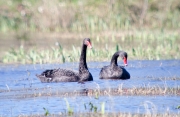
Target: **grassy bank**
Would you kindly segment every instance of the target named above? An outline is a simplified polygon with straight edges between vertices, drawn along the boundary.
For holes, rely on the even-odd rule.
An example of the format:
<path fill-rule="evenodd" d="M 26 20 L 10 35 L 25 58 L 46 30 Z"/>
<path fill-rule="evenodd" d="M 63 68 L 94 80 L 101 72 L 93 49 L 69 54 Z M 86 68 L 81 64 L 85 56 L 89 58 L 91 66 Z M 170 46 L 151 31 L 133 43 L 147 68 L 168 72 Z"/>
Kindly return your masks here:
<path fill-rule="evenodd" d="M 117 35 L 120 33 L 116 33 L 104 36 L 102 35 L 92 35 L 92 38 L 91 38 L 93 49 L 88 49 L 87 52 L 87 61 L 110 61 L 111 58 L 114 53 L 119 50 L 123 50 L 127 52 L 128 54 L 128 59 L 131 60 L 149 60 L 172 59 L 180 59 L 180 38 L 179 34 L 175 32 L 171 33 L 166 33 L 162 31 L 160 32 L 153 32 L 139 31 L 137 32 L 126 33 L 128 34 L 123 33 L 123 35 Z M 78 45 L 80 46 L 75 46 L 71 43 L 67 45 L 60 45 L 60 43 L 58 43 L 50 48 L 46 49 L 40 49 L 39 47 L 35 47 L 28 49 L 26 47 L 22 46 L 16 49 L 9 49 L 4 55 L 1 59 L 2 63 L 24 63 L 22 64 L 31 63 L 55 63 L 74 62 L 78 62 L 79 60 L 81 50 L 81 46 L 80 44 L 82 40 L 78 39 L 79 43 Z M 70 41 L 69 38 L 67 41 L 71 42 Z"/>
<path fill-rule="evenodd" d="M 29 33 L 45 33 L 59 33 L 59 38 L 67 38 L 61 35 L 65 34 L 70 35 L 74 34 L 71 39 L 77 38 L 81 39 L 87 37 L 91 37 L 94 49 L 90 51 L 88 49 L 87 57 L 88 61 L 109 61 L 114 52 L 118 50 L 123 50 L 129 53 L 129 60 L 135 60 L 144 59 L 148 60 L 171 59 L 180 59 L 179 49 L 180 51 L 180 35 L 179 37 L 180 29 L 180 18 L 178 14 L 180 13 L 180 1 L 178 0 L 136 0 L 137 1 L 129 0 L 115 0 L 111 1 L 97 0 L 82 1 L 78 0 L 68 0 L 64 1 L 60 0 L 50 0 L 52 1 L 42 0 L 37 1 L 35 0 L 9 0 L 4 2 L 0 1 L 0 30 L 3 34 L 7 34 L 17 42 L 21 43 L 21 46 L 17 48 L 7 49 L 0 53 L 0 63 L 52 63 L 75 62 L 79 61 L 80 50 L 80 46 L 75 46 L 72 42 L 67 49 L 64 45 L 53 46 L 50 48 L 39 48 L 39 46 L 32 46 L 31 48 L 27 48 L 23 43 L 32 40 L 37 41 L 36 35 L 29 39 Z M 41 41 L 47 41 L 47 37 Z M 13 45 L 10 42 L 8 46 Z M 48 40 L 52 40 L 52 38 L 48 38 Z M 1 37 L 0 40 L 5 38 Z M 14 35 L 10 35 L 12 32 Z"/>
<path fill-rule="evenodd" d="M 52 1 L 42 0 L 37 1 L 35 0 L 10 0 L 6 1 L 0 1 L 0 31 L 5 32 L 21 32 L 27 31 L 38 32 L 36 31 L 45 32 L 78 32 L 87 32 L 91 33 L 99 31 L 116 30 L 140 29 L 144 28 L 147 29 L 172 29 L 172 30 L 180 28 L 180 18 L 178 14 L 180 13 L 180 1 L 178 0 L 135 0 L 113 0 L 108 1 L 100 0 L 91 0 L 87 1 L 75 0 L 65 0 L 67 1 L 59 0 L 50 0 Z"/>

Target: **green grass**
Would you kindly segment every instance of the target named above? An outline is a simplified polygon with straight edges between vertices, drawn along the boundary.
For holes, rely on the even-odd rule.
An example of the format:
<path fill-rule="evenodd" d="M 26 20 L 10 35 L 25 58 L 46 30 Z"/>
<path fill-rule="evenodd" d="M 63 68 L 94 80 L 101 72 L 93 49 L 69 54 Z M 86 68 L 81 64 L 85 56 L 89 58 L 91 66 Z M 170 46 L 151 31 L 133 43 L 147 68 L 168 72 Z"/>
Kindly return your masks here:
<path fill-rule="evenodd" d="M 123 50 L 127 52 L 129 56 L 128 59 L 133 60 L 148 60 L 171 59 L 180 59 L 180 42 L 179 38 L 180 18 L 178 14 L 180 14 L 180 0 L 170 0 L 165 2 L 162 0 L 157 1 L 155 0 L 139 0 L 135 1 L 129 0 L 112 1 L 96 0 L 83 1 L 79 0 L 65 0 L 67 1 L 57 0 L 47 1 L 41 0 L 37 1 L 33 0 L 9 0 L 4 2 L 0 2 L 0 32 L 7 33 L 7 34 L 11 33 L 15 34 L 15 39 L 21 42 L 21 46 L 25 42 L 31 40 L 28 34 L 40 33 L 58 33 L 62 34 L 66 33 L 78 35 L 87 34 L 91 37 L 94 49 L 88 51 L 87 55 L 88 61 L 109 61 L 116 50 Z M 1 56 L 0 61 L 3 63 L 24 63 L 22 64 L 31 63 L 54 63 L 75 62 L 79 62 L 80 48 L 72 45 L 66 49 L 65 45 L 59 45 L 59 47 L 54 47 L 46 49 L 40 49 L 36 47 L 28 48 L 28 49 L 22 46 L 18 48 L 14 48 L 7 50 Z"/>
<path fill-rule="evenodd" d="M 67 112 L 69 116 L 73 115 L 74 111 L 73 113 L 73 109 L 74 108 L 70 107 L 70 105 L 67 99 L 65 98 L 67 108 Z"/>
<path fill-rule="evenodd" d="M 138 31 L 131 34 L 123 34 L 119 37 L 118 34 L 113 34 L 110 36 L 92 36 L 91 40 L 93 48 L 90 50 L 88 47 L 87 54 L 87 61 L 110 61 L 111 58 L 114 53 L 119 50 L 123 50 L 127 52 L 128 54 L 128 59 L 131 60 L 149 60 L 172 59 L 180 59 L 180 42 L 179 38 L 180 38 L 179 34 L 175 32 L 174 33 L 154 32 L 140 31 Z M 17 49 L 12 48 L 5 53 L 1 59 L 2 63 L 11 63 L 32 64 L 41 63 L 39 64 L 48 63 L 55 63 L 74 62 L 78 62 L 80 57 L 81 48 L 80 50 L 81 45 L 77 46 L 73 46 L 72 42 L 72 46 L 64 47 L 62 47 L 66 45 L 61 45 L 58 43 L 54 46 L 48 49 L 40 49 L 36 47 L 33 47 L 27 50 L 25 47 L 21 46 Z M 82 40 L 78 40 L 79 42 Z M 68 44 L 71 45 L 71 43 Z"/>
<path fill-rule="evenodd" d="M 36 31 L 45 32 L 88 32 L 93 33 L 97 32 L 113 30 L 117 31 L 119 30 L 140 29 L 172 29 L 172 30 L 180 28 L 180 18 L 178 14 L 180 13 L 180 0 L 171 0 L 164 2 L 164 0 L 148 0 L 148 2 L 145 0 L 135 0 L 137 1 L 129 0 L 110 1 L 98 0 L 91 0 L 87 1 L 75 0 L 65 0 L 67 1 L 57 0 L 45 1 L 41 0 L 37 1 L 33 0 L 9 0 L 4 2 L 0 2 L 0 6 L 1 10 L 0 15 L 0 31 L 7 33 L 11 31 L 14 32 L 27 31 L 38 32 Z"/>
<path fill-rule="evenodd" d="M 43 109 L 45 112 L 44 116 L 46 116 L 50 115 L 49 111 L 45 108 L 43 106 Z"/>

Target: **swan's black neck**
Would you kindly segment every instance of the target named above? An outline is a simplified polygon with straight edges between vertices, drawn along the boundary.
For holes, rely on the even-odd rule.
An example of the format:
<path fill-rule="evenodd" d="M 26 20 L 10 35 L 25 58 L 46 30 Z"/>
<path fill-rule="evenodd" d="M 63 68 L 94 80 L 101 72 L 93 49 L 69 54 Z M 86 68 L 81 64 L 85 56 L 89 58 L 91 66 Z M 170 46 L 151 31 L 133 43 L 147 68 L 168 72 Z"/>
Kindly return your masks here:
<path fill-rule="evenodd" d="M 111 66 L 118 66 L 117 61 L 117 60 L 119 56 L 119 52 L 116 52 L 112 57 L 111 62 Z"/>
<path fill-rule="evenodd" d="M 83 71 L 89 69 L 87 67 L 86 58 L 86 54 L 87 46 L 84 44 L 83 43 L 80 57 L 79 68 L 79 73 L 83 73 Z"/>

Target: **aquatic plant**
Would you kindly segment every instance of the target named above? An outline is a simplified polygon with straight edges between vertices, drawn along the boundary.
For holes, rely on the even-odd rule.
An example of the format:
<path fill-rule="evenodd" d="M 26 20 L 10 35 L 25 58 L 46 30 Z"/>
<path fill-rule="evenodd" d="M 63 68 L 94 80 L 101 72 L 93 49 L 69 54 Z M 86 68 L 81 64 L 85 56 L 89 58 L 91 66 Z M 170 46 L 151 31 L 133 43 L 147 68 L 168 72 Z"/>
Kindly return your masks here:
<path fill-rule="evenodd" d="M 179 104 L 176 108 L 176 109 L 180 109 L 180 105 Z"/>
<path fill-rule="evenodd" d="M 48 110 L 44 107 L 43 108 L 45 112 L 44 116 L 49 116 L 50 114 Z"/>
<path fill-rule="evenodd" d="M 93 112 L 97 112 L 97 106 L 94 106 L 93 103 L 90 102 L 89 104 L 91 113 L 93 110 Z"/>
<path fill-rule="evenodd" d="M 89 109 L 90 113 L 91 112 L 97 113 L 97 108 L 98 110 L 97 106 L 96 106 L 91 102 L 87 103 L 89 104 L 84 104 L 84 109 L 86 109 L 84 110 Z M 104 114 L 105 112 L 105 103 L 103 103 L 105 102 L 101 103 L 101 114 Z M 87 106 L 88 106 L 88 107 L 87 108 Z"/>
<path fill-rule="evenodd" d="M 72 113 L 74 113 L 72 108 L 71 108 L 67 99 L 65 98 L 67 109 L 68 115 L 70 116 L 74 114 Z"/>
<path fill-rule="evenodd" d="M 101 105 L 101 114 L 105 114 L 105 102 L 102 102 Z"/>
<path fill-rule="evenodd" d="M 96 113 L 97 112 L 97 106 L 94 105 L 92 102 L 89 102 L 88 104 L 84 104 L 85 111 L 88 108 L 90 112 L 95 112 Z M 89 106 L 87 107 L 87 106 Z M 88 107 L 89 107 L 89 108 Z"/>
<path fill-rule="evenodd" d="M 95 92 L 95 99 L 99 99 L 99 92 Z"/>
<path fill-rule="evenodd" d="M 6 86 L 9 92 L 10 92 L 10 89 L 8 85 L 6 83 Z"/>

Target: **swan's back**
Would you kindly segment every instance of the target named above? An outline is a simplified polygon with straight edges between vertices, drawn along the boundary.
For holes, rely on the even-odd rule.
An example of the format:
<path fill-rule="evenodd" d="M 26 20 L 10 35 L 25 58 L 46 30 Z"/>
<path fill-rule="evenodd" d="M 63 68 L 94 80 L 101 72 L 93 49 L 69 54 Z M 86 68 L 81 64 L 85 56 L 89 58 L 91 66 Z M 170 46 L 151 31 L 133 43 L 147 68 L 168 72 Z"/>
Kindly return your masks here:
<path fill-rule="evenodd" d="M 104 66 L 101 70 L 99 75 L 100 79 L 118 79 L 119 76 L 120 78 L 122 74 L 122 70 L 117 67 L 118 68 L 114 68 L 110 66 Z"/>
<path fill-rule="evenodd" d="M 130 75 L 123 67 L 119 66 L 115 66 L 113 67 L 109 65 L 110 66 L 104 66 L 101 70 L 99 76 L 100 79 L 129 79 L 130 77 Z"/>
<path fill-rule="evenodd" d="M 54 69 L 50 70 L 45 70 L 41 75 L 37 75 L 37 76 L 41 81 L 42 82 L 75 82 L 79 80 L 79 78 L 78 73 L 75 72 L 70 70 L 64 69 Z"/>

